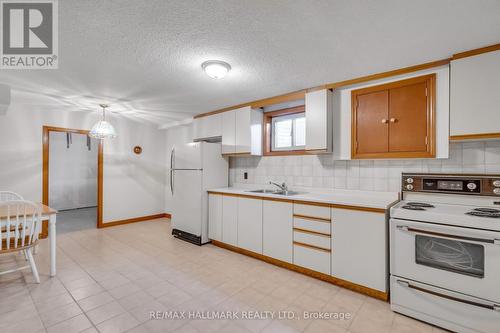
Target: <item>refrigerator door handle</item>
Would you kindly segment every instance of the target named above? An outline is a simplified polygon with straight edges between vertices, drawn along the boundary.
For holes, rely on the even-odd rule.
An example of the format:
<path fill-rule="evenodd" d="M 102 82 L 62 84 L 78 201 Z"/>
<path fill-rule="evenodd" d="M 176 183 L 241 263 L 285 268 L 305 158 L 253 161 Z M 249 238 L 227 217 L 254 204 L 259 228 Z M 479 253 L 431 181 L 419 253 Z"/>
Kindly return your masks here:
<path fill-rule="evenodd" d="M 172 148 L 171 154 L 171 158 L 170 172 L 170 184 L 171 192 L 172 196 L 174 194 L 173 183 L 173 175 L 175 164 L 174 166 L 175 158 L 175 148 Z"/>

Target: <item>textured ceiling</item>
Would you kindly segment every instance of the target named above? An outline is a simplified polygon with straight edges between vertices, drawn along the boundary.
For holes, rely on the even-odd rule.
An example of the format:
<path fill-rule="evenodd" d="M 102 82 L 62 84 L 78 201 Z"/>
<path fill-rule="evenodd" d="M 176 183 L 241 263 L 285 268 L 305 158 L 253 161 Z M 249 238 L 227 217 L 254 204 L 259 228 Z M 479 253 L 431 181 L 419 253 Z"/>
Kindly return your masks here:
<path fill-rule="evenodd" d="M 96 110 L 98 101 L 110 102 L 114 111 L 122 116 L 151 121 L 161 126 L 188 118 L 195 114 L 317 85 L 445 58 L 454 53 L 500 42 L 500 1 L 486 0 L 384 0 L 372 1 L 256 0 L 212 1 L 64 0 L 59 2 L 59 70 L 0 70 L 0 83 L 11 84 L 13 91 L 12 104 L 41 109 L 62 109 L 78 111 Z M 233 69 L 225 79 L 217 81 L 210 78 L 201 71 L 200 64 L 207 59 L 219 59 L 229 62 Z"/>

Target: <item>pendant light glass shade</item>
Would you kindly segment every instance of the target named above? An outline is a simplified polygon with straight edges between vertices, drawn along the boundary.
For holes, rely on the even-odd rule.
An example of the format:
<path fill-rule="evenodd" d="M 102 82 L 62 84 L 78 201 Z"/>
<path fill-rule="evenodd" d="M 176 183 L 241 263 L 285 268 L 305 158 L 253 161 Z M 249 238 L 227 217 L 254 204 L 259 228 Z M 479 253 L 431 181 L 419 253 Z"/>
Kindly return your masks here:
<path fill-rule="evenodd" d="M 94 125 L 89 133 L 89 136 L 93 138 L 100 139 L 113 138 L 118 137 L 114 128 L 110 123 L 105 120 L 105 109 L 109 106 L 104 104 L 100 104 L 100 105 L 103 109 L 103 119 Z"/>

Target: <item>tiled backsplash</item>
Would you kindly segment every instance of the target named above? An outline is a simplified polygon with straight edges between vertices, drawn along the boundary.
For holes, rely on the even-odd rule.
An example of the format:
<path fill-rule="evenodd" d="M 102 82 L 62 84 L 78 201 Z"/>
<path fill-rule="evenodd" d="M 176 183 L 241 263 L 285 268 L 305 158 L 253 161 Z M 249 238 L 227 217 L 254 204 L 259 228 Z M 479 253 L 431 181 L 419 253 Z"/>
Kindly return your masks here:
<path fill-rule="evenodd" d="M 314 155 L 263 157 L 231 157 L 230 164 L 230 185 L 246 184 L 265 185 L 270 181 L 285 182 L 291 187 L 308 187 L 326 189 L 345 189 L 387 191 L 400 191 L 401 172 L 486 173 L 500 173 L 500 141 L 487 141 L 483 142 L 451 143 L 449 159 L 431 160 L 368 160 L 334 161 L 332 155 Z M 248 179 L 244 180 L 244 172 L 248 172 Z"/>

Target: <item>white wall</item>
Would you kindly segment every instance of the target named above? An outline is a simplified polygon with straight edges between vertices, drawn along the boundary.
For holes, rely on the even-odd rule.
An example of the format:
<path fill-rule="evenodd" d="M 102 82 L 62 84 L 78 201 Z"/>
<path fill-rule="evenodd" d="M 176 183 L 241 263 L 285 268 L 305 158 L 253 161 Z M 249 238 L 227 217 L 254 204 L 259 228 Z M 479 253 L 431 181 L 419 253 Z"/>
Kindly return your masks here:
<path fill-rule="evenodd" d="M 97 181 L 98 149 L 99 142 L 95 139 L 90 139 L 90 151 L 87 145 L 87 135 L 74 133 L 53 132 L 49 132 L 49 206 L 59 210 L 63 210 L 97 206 Z M 70 137 L 68 146 L 68 133 Z"/>
<path fill-rule="evenodd" d="M 165 212 L 172 213 L 172 197 L 170 189 L 170 161 L 171 151 L 174 145 L 182 144 L 194 141 L 193 140 L 193 124 L 178 126 L 166 130 L 166 154 L 167 158 L 166 171 L 166 175 L 165 200 Z"/>
<path fill-rule="evenodd" d="M 104 142 L 103 221 L 106 222 L 163 213 L 164 209 L 166 156 L 165 151 L 165 133 L 154 126 L 133 121 L 111 114 L 108 117 L 118 133 L 118 137 Z M 68 105 L 68 111 L 56 111 L 40 110 L 19 105 L 11 105 L 6 115 L 0 116 L 0 189 L 20 192 L 27 200 L 42 201 L 42 125 L 89 130 L 99 118 L 98 112 L 74 112 Z M 140 155 L 134 154 L 132 150 L 135 145 L 141 145 L 144 152 Z"/>

